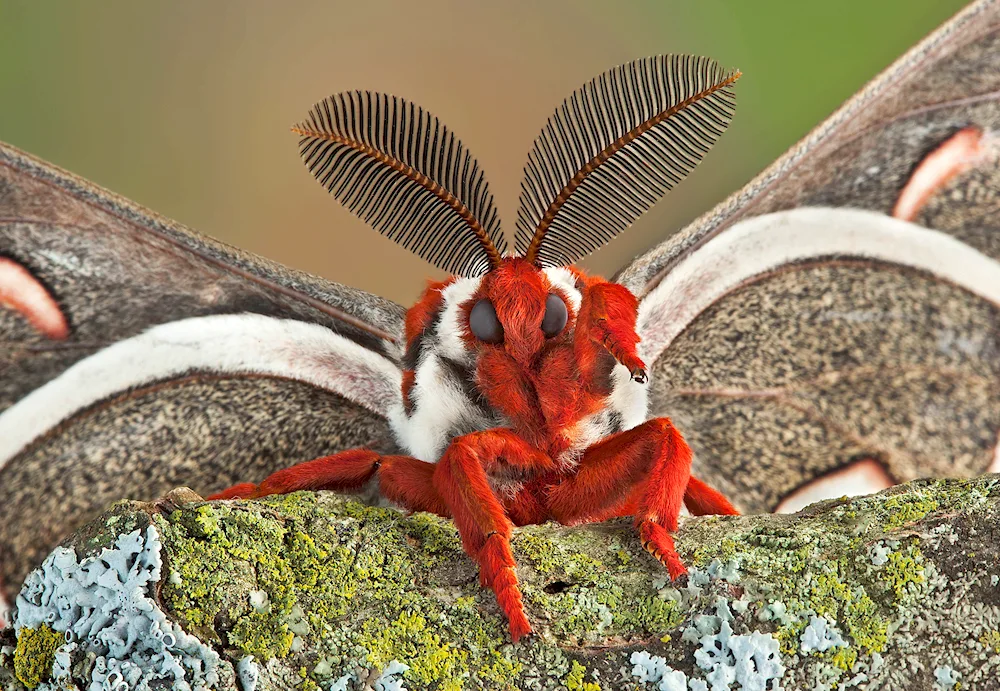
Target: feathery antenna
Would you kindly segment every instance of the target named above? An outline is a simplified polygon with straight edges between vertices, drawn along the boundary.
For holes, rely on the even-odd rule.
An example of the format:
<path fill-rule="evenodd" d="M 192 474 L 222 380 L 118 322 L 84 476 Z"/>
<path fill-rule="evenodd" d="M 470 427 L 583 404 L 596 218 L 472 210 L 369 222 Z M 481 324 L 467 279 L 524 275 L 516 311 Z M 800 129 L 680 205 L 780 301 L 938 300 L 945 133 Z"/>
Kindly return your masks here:
<path fill-rule="evenodd" d="M 316 104 L 303 122 L 291 129 L 300 136 L 300 155 L 316 179 L 347 208 L 384 235 L 445 271 L 462 276 L 478 276 L 498 265 L 507 247 L 488 185 L 478 165 L 463 144 L 435 116 L 402 99 L 384 94 L 356 91 L 334 95 Z"/>
<path fill-rule="evenodd" d="M 736 106 L 732 86 L 742 73 L 726 70 L 708 58 L 685 55 L 665 55 L 637 60 L 604 73 L 573 93 L 552 115 L 529 154 L 521 189 L 515 246 L 528 260 L 541 266 L 570 265 L 610 241 L 685 177 L 727 128 Z"/>

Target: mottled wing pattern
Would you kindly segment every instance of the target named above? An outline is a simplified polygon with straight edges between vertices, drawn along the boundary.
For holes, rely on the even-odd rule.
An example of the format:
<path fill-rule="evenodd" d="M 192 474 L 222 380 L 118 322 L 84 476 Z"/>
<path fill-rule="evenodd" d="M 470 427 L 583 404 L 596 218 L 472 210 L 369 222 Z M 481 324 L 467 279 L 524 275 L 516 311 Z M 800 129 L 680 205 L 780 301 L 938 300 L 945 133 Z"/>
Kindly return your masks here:
<path fill-rule="evenodd" d="M 785 509 L 825 495 L 833 496 L 930 475 L 976 475 L 994 467 L 1000 422 L 1000 146 L 1000 2 L 989 0 L 975 3 L 904 56 L 753 182 L 676 236 L 636 260 L 617 277 L 643 299 L 639 323 L 648 362 L 652 361 L 651 414 L 670 414 L 696 450 L 695 473 L 724 490 L 746 511 Z"/>
<path fill-rule="evenodd" d="M 279 468 L 354 446 L 393 448 L 385 414 L 399 395 L 398 336 L 402 330 L 403 308 L 371 295 L 290 270 L 196 234 L 12 148 L 0 144 L 0 580 L 11 594 L 28 570 L 63 537 L 112 502 L 122 498 L 149 499 L 182 484 L 206 494 L 243 480 L 263 477 Z"/>

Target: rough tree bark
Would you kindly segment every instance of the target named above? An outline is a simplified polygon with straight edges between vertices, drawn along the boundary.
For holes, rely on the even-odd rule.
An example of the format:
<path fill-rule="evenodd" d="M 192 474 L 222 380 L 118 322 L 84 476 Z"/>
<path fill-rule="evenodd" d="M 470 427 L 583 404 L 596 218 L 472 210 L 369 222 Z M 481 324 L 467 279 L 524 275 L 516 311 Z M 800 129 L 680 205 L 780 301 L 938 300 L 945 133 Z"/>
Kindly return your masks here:
<path fill-rule="evenodd" d="M 671 584 L 659 564 L 643 552 L 628 520 L 571 528 L 550 524 L 517 530 L 513 541 L 528 614 L 538 634 L 512 645 L 491 593 L 479 589 L 476 567 L 462 552 L 453 524 L 436 517 L 362 505 L 333 493 L 307 493 L 247 502 L 206 502 L 187 490 L 178 490 L 156 503 L 121 502 L 61 547 L 28 579 L 0 653 L 0 688 L 31 688 L 400 689 L 765 689 L 836 688 L 877 689 L 996 688 L 1000 665 L 1000 475 L 968 480 L 918 481 L 867 497 L 822 502 L 794 515 L 687 518 L 679 532 L 678 549 L 692 569 L 685 582 Z"/>

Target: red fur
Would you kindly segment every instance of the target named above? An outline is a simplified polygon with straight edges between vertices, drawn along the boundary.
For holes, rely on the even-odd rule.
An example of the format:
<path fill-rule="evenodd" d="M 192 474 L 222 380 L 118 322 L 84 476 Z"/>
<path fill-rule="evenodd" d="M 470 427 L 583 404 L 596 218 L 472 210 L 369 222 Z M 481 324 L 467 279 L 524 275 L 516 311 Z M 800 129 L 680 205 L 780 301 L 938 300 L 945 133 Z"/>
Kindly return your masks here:
<path fill-rule="evenodd" d="M 440 309 L 443 298 L 441 293 L 449 285 L 455 281 L 455 277 L 450 277 L 443 281 L 429 281 L 427 286 L 420 298 L 406 313 L 404 328 L 404 333 L 407 348 L 411 347 L 416 339 L 426 328 Z"/>
<path fill-rule="evenodd" d="M 411 369 L 404 369 L 402 372 L 402 378 L 401 393 L 405 411 L 408 414 L 412 412 L 413 404 L 411 397 L 411 392 L 415 382 L 415 371 Z"/>
<path fill-rule="evenodd" d="M 732 505 L 724 495 L 692 475 L 689 480 L 684 499 L 687 509 L 694 515 L 709 515 L 713 514 L 724 515 L 738 515 L 738 511 Z"/>
<path fill-rule="evenodd" d="M 281 470 L 257 485 L 243 483 L 211 498 L 249 497 L 307 489 L 360 490 L 377 477 L 381 494 L 403 508 L 454 518 L 466 552 L 479 564 L 481 584 L 493 590 L 515 641 L 531 631 L 523 606 L 510 540 L 514 525 L 541 523 L 550 518 L 569 524 L 632 515 L 644 547 L 665 565 L 673 579 L 686 572 L 669 533 L 675 530 L 683 501 L 694 514 L 737 512 L 723 495 L 690 475 L 691 451 L 678 431 L 667 418 L 652 419 L 635 428 L 607 437 L 585 450 L 577 465 L 555 463 L 573 443 L 574 425 L 606 405 L 610 373 L 616 362 L 624 364 L 638 381 L 645 381 L 645 366 L 635 350 L 639 341 L 635 328 L 638 300 L 625 288 L 571 268 L 583 297 L 578 315 L 566 300 L 569 316 L 564 332 L 547 339 L 540 329 L 547 295 L 555 290 L 543 272 L 521 258 L 509 258 L 484 277 L 477 292 L 459 307 L 465 323 L 475 302 L 489 298 L 505 331 L 502 344 L 479 343 L 467 327 L 462 337 L 476 357 L 476 382 L 485 399 L 511 422 L 510 428 L 486 430 L 454 438 L 436 465 L 405 456 L 389 456 L 358 448 Z M 432 283 L 406 317 L 406 345 L 411 349 L 442 306 L 441 292 L 451 281 Z M 403 399 L 409 410 L 414 372 L 403 371 Z M 499 496 L 495 488 L 502 485 L 514 489 Z"/>

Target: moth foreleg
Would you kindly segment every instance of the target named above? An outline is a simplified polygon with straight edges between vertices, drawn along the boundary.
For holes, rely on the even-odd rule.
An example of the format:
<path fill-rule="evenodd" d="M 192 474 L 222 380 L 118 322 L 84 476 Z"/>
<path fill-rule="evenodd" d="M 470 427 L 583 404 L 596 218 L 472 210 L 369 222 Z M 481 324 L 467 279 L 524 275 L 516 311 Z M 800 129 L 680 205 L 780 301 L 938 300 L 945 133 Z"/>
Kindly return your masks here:
<path fill-rule="evenodd" d="M 411 511 L 426 511 L 449 517 L 448 509 L 435 490 L 433 484 L 434 465 L 408 456 L 382 455 L 367 449 L 352 449 L 328 456 L 300 463 L 278 471 L 267 477 L 258 485 L 247 483 L 240 484 L 213 495 L 209 499 L 253 498 L 305 490 L 327 490 L 343 492 L 355 492 L 364 489 L 372 479 L 377 476 L 380 494 L 390 501 Z"/>
<path fill-rule="evenodd" d="M 720 492 L 699 479 L 692 475 L 689 479 L 684 498 L 684 503 L 691 514 L 696 516 L 707 515 L 738 515 L 739 513 L 727 498 Z"/>
<path fill-rule="evenodd" d="M 686 570 L 675 550 L 668 531 L 676 531 L 681 506 L 690 480 L 691 451 L 681 435 L 667 418 L 657 418 L 598 442 L 585 451 L 575 474 L 552 488 L 548 498 L 551 515 L 562 523 L 572 523 L 603 519 L 621 511 L 623 507 L 635 507 L 635 521 L 645 548 L 666 566 L 672 578 L 682 575 Z"/>
<path fill-rule="evenodd" d="M 483 585 L 492 589 L 496 595 L 500 608 L 508 620 L 511 636 L 514 641 L 532 631 L 524 611 L 516 571 L 516 564 L 510 546 L 513 525 L 490 484 L 490 475 L 502 473 L 508 476 L 523 473 L 526 477 L 540 471 L 552 470 L 554 465 L 549 457 L 509 430 L 495 429 L 465 435 L 454 439 L 437 465 L 434 477 L 434 485 L 452 514 L 466 551 L 480 566 L 480 578 Z"/>
<path fill-rule="evenodd" d="M 636 332 L 636 320 L 638 301 L 630 291 L 620 284 L 598 281 L 588 286 L 584 293 L 577 324 L 577 332 L 594 344 L 607 350 L 617 361 L 628 369 L 633 379 L 643 383 L 646 379 L 645 365 L 637 353 L 637 345 L 640 339 Z"/>

